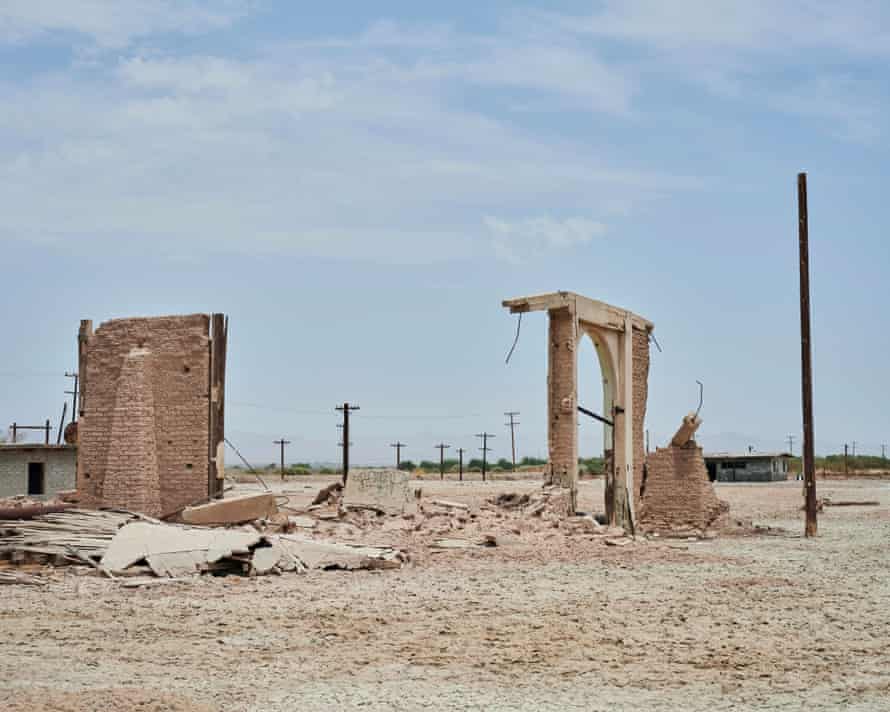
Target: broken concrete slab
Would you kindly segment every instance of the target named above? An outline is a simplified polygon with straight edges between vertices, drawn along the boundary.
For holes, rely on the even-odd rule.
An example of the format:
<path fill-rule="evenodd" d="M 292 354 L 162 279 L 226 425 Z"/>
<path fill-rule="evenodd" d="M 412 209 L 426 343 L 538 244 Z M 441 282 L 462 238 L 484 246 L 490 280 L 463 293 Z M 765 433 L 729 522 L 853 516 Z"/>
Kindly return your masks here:
<path fill-rule="evenodd" d="M 264 538 L 259 533 L 246 531 L 192 528 L 138 521 L 127 524 L 118 531 L 102 557 L 101 566 L 110 572 L 118 572 L 144 560 L 158 576 L 179 576 L 201 571 L 209 565 L 236 554 L 246 554 Z"/>
<path fill-rule="evenodd" d="M 278 512 L 274 493 L 259 493 L 239 496 L 218 500 L 184 509 L 181 514 L 182 521 L 188 524 L 208 526 L 217 525 L 238 524 L 271 517 Z"/>
<path fill-rule="evenodd" d="M 410 486 L 410 473 L 394 470 L 358 470 L 351 471 L 344 490 L 343 503 L 347 508 L 366 508 L 389 514 L 398 514 L 413 513 L 417 511 L 417 502 Z"/>
<path fill-rule="evenodd" d="M 337 568 L 349 570 L 367 568 L 399 568 L 404 557 L 400 552 L 392 548 L 355 545 L 312 539 L 293 534 L 276 537 L 281 545 L 310 569 L 324 569 Z"/>

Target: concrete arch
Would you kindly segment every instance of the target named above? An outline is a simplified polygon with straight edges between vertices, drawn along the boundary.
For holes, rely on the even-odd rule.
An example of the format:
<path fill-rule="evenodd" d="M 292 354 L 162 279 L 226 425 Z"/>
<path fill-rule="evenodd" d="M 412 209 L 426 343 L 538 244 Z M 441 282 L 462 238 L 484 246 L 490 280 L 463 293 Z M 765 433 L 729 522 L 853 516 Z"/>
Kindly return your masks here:
<path fill-rule="evenodd" d="M 585 333 L 593 340 L 603 377 L 604 403 L 611 404 L 610 413 L 604 413 L 614 424 L 611 432 L 604 436 L 614 442 L 612 471 L 607 473 L 605 507 L 611 522 L 633 530 L 640 489 L 634 483 L 640 481 L 645 453 L 643 438 L 646 405 L 649 356 L 648 346 L 649 334 L 655 327 L 652 323 L 628 311 L 569 292 L 557 292 L 536 296 L 507 300 L 502 303 L 513 313 L 548 311 L 548 442 L 549 448 L 548 479 L 550 483 L 570 490 L 570 509 L 574 511 L 577 491 L 578 468 L 577 395 L 578 382 L 577 353 L 580 340 Z"/>

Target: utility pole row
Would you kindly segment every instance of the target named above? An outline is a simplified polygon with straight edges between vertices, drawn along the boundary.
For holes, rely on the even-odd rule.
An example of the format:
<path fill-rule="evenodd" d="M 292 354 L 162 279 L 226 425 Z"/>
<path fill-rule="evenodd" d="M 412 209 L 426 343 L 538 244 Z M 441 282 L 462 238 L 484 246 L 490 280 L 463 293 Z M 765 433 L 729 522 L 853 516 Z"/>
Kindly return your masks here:
<path fill-rule="evenodd" d="M 334 409 L 343 413 L 342 458 L 343 483 L 346 484 L 348 478 L 349 462 L 349 449 L 350 445 L 349 434 L 349 414 L 353 411 L 359 410 L 360 406 L 351 406 L 347 401 L 342 406 L 338 406 Z"/>
<path fill-rule="evenodd" d="M 280 473 L 282 477 L 284 477 L 285 471 L 285 445 L 289 444 L 292 442 L 282 438 L 278 440 L 272 442 L 275 444 L 280 445 Z"/>
<path fill-rule="evenodd" d="M 487 452 L 491 450 L 491 448 L 487 447 L 487 441 L 491 438 L 495 438 L 495 435 L 484 432 L 476 435 L 476 437 L 482 439 L 482 446 L 480 449 L 482 452 L 482 482 L 486 481 L 486 474 Z"/>
<path fill-rule="evenodd" d="M 504 414 L 510 419 L 506 426 L 510 428 L 511 438 L 512 467 L 512 471 L 515 472 L 516 468 L 515 428 L 515 426 L 519 424 L 519 422 L 513 419 L 520 414 L 518 411 L 511 411 Z"/>
<path fill-rule="evenodd" d="M 401 460 L 400 457 L 401 449 L 407 445 L 399 441 L 396 442 L 390 444 L 390 447 L 395 448 L 396 452 L 396 470 L 400 469 Z"/>
<path fill-rule="evenodd" d="M 440 452 L 440 480 L 444 480 L 444 450 L 449 449 L 450 445 L 439 442 L 441 443 L 435 446 Z"/>

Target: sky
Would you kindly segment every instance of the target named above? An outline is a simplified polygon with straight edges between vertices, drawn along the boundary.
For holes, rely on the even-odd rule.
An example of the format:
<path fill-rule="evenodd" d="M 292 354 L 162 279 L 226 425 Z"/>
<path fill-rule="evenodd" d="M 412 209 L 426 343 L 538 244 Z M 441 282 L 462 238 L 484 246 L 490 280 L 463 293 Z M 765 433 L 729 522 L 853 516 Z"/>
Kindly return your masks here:
<path fill-rule="evenodd" d="M 817 453 L 837 452 L 856 441 L 857 453 L 877 454 L 890 439 L 887 311 L 890 306 L 887 186 L 890 179 L 890 5 L 874 0 L 747 0 L 488 2 L 193 0 L 6 0 L 0 6 L 0 269 L 6 318 L 0 348 L 0 424 L 58 422 L 76 355 L 78 320 L 216 311 L 230 315 L 226 434 L 255 465 L 277 461 L 276 438 L 288 438 L 288 461 L 338 461 L 338 402 L 359 404 L 352 421 L 353 463 L 388 464 L 395 440 L 407 443 L 402 458 L 435 460 L 440 442 L 478 452 L 477 432 L 493 432 L 491 457 L 510 457 L 505 411 L 518 411 L 517 455 L 546 455 L 546 315 L 526 314 L 514 356 L 504 363 L 517 328 L 502 299 L 566 289 L 631 310 L 655 322 L 647 421 L 653 446 L 665 444 L 705 387 L 699 441 L 706 450 L 756 450 L 800 449 L 801 414 L 796 174 L 808 172 Z M 602 412 L 599 366 L 587 340 L 580 347 L 580 404 Z M 581 421 L 581 455 L 601 453 L 602 426 Z"/>

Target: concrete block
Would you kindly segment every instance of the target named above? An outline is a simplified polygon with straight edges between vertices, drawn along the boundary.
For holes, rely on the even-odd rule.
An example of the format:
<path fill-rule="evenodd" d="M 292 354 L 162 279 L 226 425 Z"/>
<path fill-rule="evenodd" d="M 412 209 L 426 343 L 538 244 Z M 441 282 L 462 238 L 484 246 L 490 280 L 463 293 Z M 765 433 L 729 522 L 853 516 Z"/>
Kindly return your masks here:
<path fill-rule="evenodd" d="M 345 507 L 374 509 L 389 514 L 398 515 L 417 512 L 417 502 L 410 486 L 410 474 L 395 470 L 359 470 L 350 471 L 344 493 L 343 503 Z"/>

